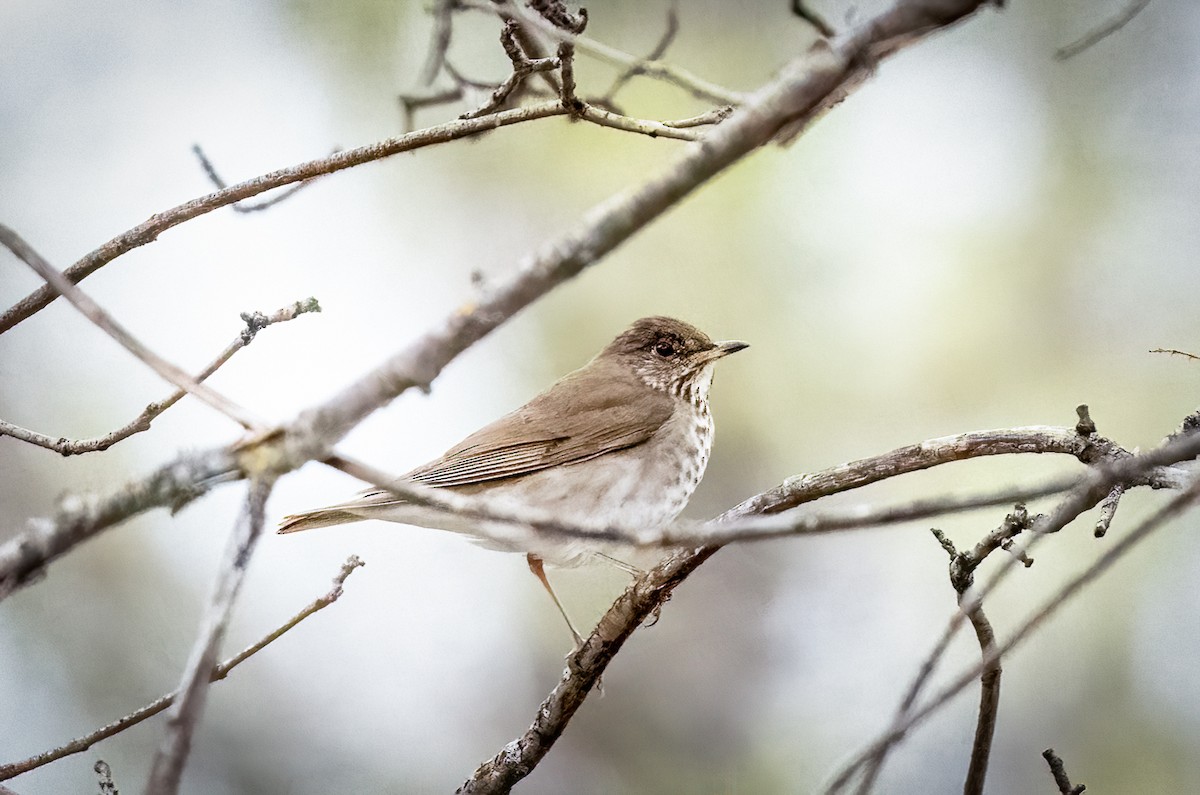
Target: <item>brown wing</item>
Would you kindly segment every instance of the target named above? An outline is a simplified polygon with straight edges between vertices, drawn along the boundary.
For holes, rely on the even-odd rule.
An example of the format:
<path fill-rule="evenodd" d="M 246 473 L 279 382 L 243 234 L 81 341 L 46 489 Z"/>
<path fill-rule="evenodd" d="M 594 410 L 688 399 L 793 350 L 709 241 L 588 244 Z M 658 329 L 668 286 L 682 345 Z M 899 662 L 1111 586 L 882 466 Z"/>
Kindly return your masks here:
<path fill-rule="evenodd" d="M 407 478 L 422 484 L 443 487 L 461 486 L 529 474 L 550 467 L 576 463 L 646 442 L 668 419 L 674 406 L 669 395 L 649 389 L 624 368 L 604 362 L 595 362 L 569 375 L 525 405 L 466 438 L 440 458 L 410 472 Z"/>

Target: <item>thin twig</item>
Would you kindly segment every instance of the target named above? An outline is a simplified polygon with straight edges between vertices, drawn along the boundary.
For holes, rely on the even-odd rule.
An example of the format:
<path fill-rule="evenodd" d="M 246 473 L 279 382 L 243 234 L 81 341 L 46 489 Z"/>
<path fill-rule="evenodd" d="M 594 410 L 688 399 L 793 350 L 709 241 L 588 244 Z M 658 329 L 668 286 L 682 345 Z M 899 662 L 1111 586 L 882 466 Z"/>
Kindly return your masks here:
<path fill-rule="evenodd" d="M 62 437 L 54 438 L 0 420 L 0 436 L 10 436 L 35 445 L 52 450 L 64 456 L 76 455 L 105 450 L 117 443 L 138 433 L 148 431 L 153 421 L 187 394 L 186 390 L 178 389 L 163 400 L 148 404 L 139 415 L 125 425 L 101 437 L 74 440 Z M 257 332 L 270 325 L 291 320 L 305 313 L 322 311 L 315 298 L 309 298 L 284 307 L 269 315 L 258 312 L 241 313 L 247 327 L 203 370 L 195 376 L 196 383 L 202 383 L 252 340 Z"/>
<path fill-rule="evenodd" d="M 89 320 L 167 381 L 195 396 L 221 413 L 240 423 L 245 428 L 261 427 L 263 423 L 243 408 L 219 393 L 201 384 L 180 368 L 161 357 L 140 341 L 47 261 L 17 234 L 5 225 L 0 224 L 0 243 L 8 248 L 46 281 L 49 287 L 63 296 Z"/>
<path fill-rule="evenodd" d="M 514 66 L 513 72 L 497 87 L 483 104 L 474 110 L 468 111 L 460 115 L 459 119 L 471 119 L 486 115 L 494 112 L 505 104 L 513 93 L 530 74 L 548 71 L 558 68 L 558 60 L 551 58 L 545 58 L 532 61 L 524 61 L 518 66 Z"/>
<path fill-rule="evenodd" d="M 1100 516 L 1094 527 L 1094 537 L 1099 538 L 1105 536 L 1110 527 L 1122 497 L 1126 490 L 1126 484 L 1116 484 L 1100 504 Z"/>
<path fill-rule="evenodd" d="M 1151 0 L 1132 0 L 1122 12 L 1107 22 L 1086 34 L 1080 38 L 1056 51 L 1055 56 L 1056 60 L 1063 61 L 1071 58 L 1083 52 L 1124 27 L 1148 5 Z"/>
<path fill-rule="evenodd" d="M 546 22 L 541 16 L 526 9 L 520 4 L 508 2 L 504 3 L 481 2 L 477 0 L 458 0 L 461 7 L 484 12 L 490 15 L 498 15 L 505 19 L 515 18 L 530 25 L 556 42 L 567 40 L 573 41 L 579 51 L 605 62 L 621 67 L 638 69 L 640 74 L 672 84 L 687 91 L 697 98 L 726 105 L 740 105 L 749 98 L 747 94 L 731 90 L 699 77 L 684 69 L 658 61 L 647 61 L 585 36 L 572 35 Z"/>
<path fill-rule="evenodd" d="M 737 517 L 717 522 L 682 520 L 657 530 L 607 524 L 568 524 L 547 512 L 530 507 L 498 506 L 489 499 L 398 480 L 393 475 L 336 454 L 323 462 L 414 504 L 479 521 L 475 534 L 504 546 L 519 546 L 532 536 L 561 537 L 629 546 L 677 548 L 765 540 L 876 527 L 1047 496 L 1069 490 L 1091 493 L 1115 480 L 1136 484 L 1181 487 L 1188 481 L 1182 471 L 1172 478 L 1150 461 L 1163 460 L 1158 449 L 1145 454 L 1151 458 L 1131 457 L 1113 444 L 1109 460 L 1093 460 L 1091 471 L 1080 476 L 1063 475 L 1034 486 L 1014 487 L 963 495 L 949 494 L 883 506 L 868 505 L 802 513 L 782 512 L 783 508 L 903 474 L 976 457 L 1017 453 L 1071 452 L 1057 443 L 1074 438 L 1070 430 L 1038 427 L 975 432 L 932 440 L 794 479 L 743 504 L 756 506 Z M 958 580 L 969 581 L 975 568 L 994 550 L 1003 547 L 1028 566 L 1033 562 L 1010 541 L 1036 521 L 1042 533 L 1054 531 L 1044 516 L 1030 517 L 1022 505 L 960 560 Z M 1200 437 L 1172 445 L 1170 457 L 1189 457 L 1200 450 Z M 1145 475 L 1160 470 L 1160 477 Z"/>
<path fill-rule="evenodd" d="M 424 94 L 400 94 L 397 98 L 400 104 L 403 118 L 402 127 L 405 134 L 409 134 L 413 132 L 416 111 L 425 107 L 442 105 L 461 100 L 464 92 L 461 84 L 451 88 Z"/>
<path fill-rule="evenodd" d="M 275 196 L 252 204 L 237 202 L 231 205 L 231 209 L 239 213 L 248 214 L 265 210 L 286 200 L 307 186 L 313 183 L 305 181 L 293 185 Z M 215 187 L 219 190 L 225 190 L 228 186 L 220 176 L 216 169 L 199 144 L 194 144 L 192 148 L 206 174 Z"/>
<path fill-rule="evenodd" d="M 1181 350 L 1173 349 L 1156 348 L 1149 351 L 1149 353 L 1162 353 L 1181 356 L 1192 360 L 1196 360 L 1200 361 L 1200 356 Z"/>
<path fill-rule="evenodd" d="M 1109 549 L 1081 573 L 1070 579 L 1029 618 L 1021 624 L 1009 639 L 996 647 L 990 658 L 1008 654 L 1087 585 L 1091 583 L 1138 544 L 1167 522 L 1190 508 L 1200 494 L 1200 479 L 1196 479 L 1190 487 L 1172 499 Z M 836 792 L 845 786 L 853 774 L 886 746 L 893 745 L 909 731 L 942 707 L 974 681 L 987 668 L 988 660 L 984 660 L 960 674 L 921 707 L 908 714 L 904 720 L 891 726 L 865 749 L 850 761 L 826 791 Z"/>
<path fill-rule="evenodd" d="M 420 72 L 418 80 L 423 85 L 430 85 L 441 70 L 450 44 L 452 33 L 452 13 L 456 4 L 454 0 L 435 0 L 431 13 L 434 21 L 430 39 L 430 43 L 425 62 Z"/>
<path fill-rule="evenodd" d="M 174 795 L 177 791 L 190 750 L 193 735 L 203 711 L 215 664 L 245 574 L 263 527 L 265 504 L 273 484 L 269 477 L 251 479 L 245 507 L 229 539 L 221 569 L 218 573 L 208 611 L 203 620 L 178 691 L 179 695 L 168 720 L 165 735 L 154 758 L 146 792 L 150 795 Z"/>
<path fill-rule="evenodd" d="M 677 4 L 676 0 L 672 0 L 668 7 L 664 31 L 653 48 L 642 60 L 646 62 L 653 62 L 661 59 L 674 41 L 679 31 L 679 24 Z M 619 74 L 603 97 L 605 104 L 610 105 L 614 102 L 617 94 L 630 80 L 644 73 L 640 64 L 635 63 L 628 66 Z"/>
<path fill-rule="evenodd" d="M 836 31 L 816 12 L 811 9 L 804 0 L 792 0 L 792 13 L 799 17 L 808 23 L 824 38 L 832 38 L 836 35 Z"/>
<path fill-rule="evenodd" d="M 959 551 L 948 537 L 939 529 L 933 528 L 932 533 L 950 557 L 949 576 L 959 606 L 971 621 L 985 658 L 990 654 L 995 645 L 994 633 L 988 620 L 981 610 L 981 599 L 965 600 L 965 596 L 974 583 L 974 572 L 988 555 L 1031 527 L 1033 521 L 1024 505 L 1018 504 L 998 527 L 987 534 L 970 550 Z M 1000 681 L 1000 665 L 997 657 L 994 668 L 989 667 L 981 677 L 981 699 L 975 738 L 964 793 L 981 793 L 983 788 L 997 713 Z M 893 724 L 903 720 L 913 705 L 925 680 L 929 676 L 952 636 L 946 633 L 939 641 L 935 654 L 925 660 L 917 679 L 907 692 L 893 718 Z M 885 746 L 864 764 L 864 770 L 857 793 L 870 793 L 893 746 Z"/>
<path fill-rule="evenodd" d="M 662 121 L 663 126 L 680 129 L 714 124 L 718 124 L 728 118 L 734 111 L 733 106 L 723 106 L 692 117 L 676 120 Z"/>
<path fill-rule="evenodd" d="M 610 128 L 647 135 L 653 138 L 665 138 L 689 141 L 698 140 L 701 136 L 694 131 L 672 127 L 657 121 L 639 119 L 606 111 L 594 105 L 580 102 L 580 106 L 577 111 L 577 118 Z"/>
<path fill-rule="evenodd" d="M 555 101 L 496 113 L 477 119 L 453 121 L 265 174 L 193 200 L 155 215 L 91 252 L 65 270 L 63 274 L 70 282 L 77 283 L 119 256 L 154 241 L 165 231 L 206 213 L 279 187 L 304 181 L 400 153 L 477 135 L 502 127 L 565 114 L 559 102 Z M 31 293 L 0 316 L 0 333 L 5 332 L 47 306 L 58 294 L 52 286 L 46 285 Z"/>
<path fill-rule="evenodd" d="M 1065 766 L 1062 760 L 1051 747 L 1042 752 L 1043 758 L 1047 761 L 1049 768 L 1061 795 L 1080 795 L 1086 790 L 1086 786 L 1082 784 L 1073 787 L 1065 770 Z"/>
<path fill-rule="evenodd" d="M 98 742 L 122 732 L 165 710 L 173 704 L 180 691 L 176 690 L 89 734 L 71 741 L 61 746 L 18 762 L 0 765 L 0 781 L 7 780 L 68 756 L 86 751 Z M 277 628 L 245 649 L 215 666 L 211 673 L 210 682 L 215 682 L 225 679 L 235 668 L 289 631 L 310 616 L 334 603 L 342 595 L 345 582 L 352 572 L 366 563 L 353 554 L 347 560 L 333 579 L 333 586 L 329 592 L 313 601 Z"/>
<path fill-rule="evenodd" d="M 557 57 L 560 67 L 560 75 L 561 81 L 560 94 L 563 105 L 572 115 L 577 115 L 583 110 L 583 104 L 575 94 L 576 88 L 574 73 L 574 44 L 569 41 L 560 41 L 557 50 Z"/>

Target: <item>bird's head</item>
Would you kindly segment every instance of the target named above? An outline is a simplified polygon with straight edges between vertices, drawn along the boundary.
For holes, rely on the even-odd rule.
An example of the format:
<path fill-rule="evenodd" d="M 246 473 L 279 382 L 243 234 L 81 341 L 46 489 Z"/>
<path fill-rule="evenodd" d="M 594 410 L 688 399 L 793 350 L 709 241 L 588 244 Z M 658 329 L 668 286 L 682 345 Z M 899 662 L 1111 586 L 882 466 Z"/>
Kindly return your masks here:
<path fill-rule="evenodd" d="M 705 399 L 712 377 L 712 366 L 718 359 L 746 348 L 749 344 L 739 341 L 714 341 L 704 333 L 688 323 L 668 317 L 655 316 L 637 320 L 606 347 L 599 356 L 613 358 L 632 370 L 650 387 L 671 393 L 681 398 L 697 401 Z"/>

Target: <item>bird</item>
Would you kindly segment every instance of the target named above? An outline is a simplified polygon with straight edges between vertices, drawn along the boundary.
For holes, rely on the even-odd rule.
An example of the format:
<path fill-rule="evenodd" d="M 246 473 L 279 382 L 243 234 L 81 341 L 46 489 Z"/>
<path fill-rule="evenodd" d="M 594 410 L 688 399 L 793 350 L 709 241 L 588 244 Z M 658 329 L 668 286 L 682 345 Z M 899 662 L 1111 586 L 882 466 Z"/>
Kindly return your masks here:
<path fill-rule="evenodd" d="M 566 375 L 525 404 L 470 435 L 441 456 L 403 475 L 398 481 L 483 498 L 495 509 L 534 509 L 566 525 L 602 529 L 616 527 L 653 531 L 665 527 L 680 514 L 704 475 L 715 431 L 708 398 L 716 361 L 750 346 L 743 341 L 715 341 L 691 324 L 670 317 L 656 316 L 636 320 L 582 367 Z M 637 574 L 637 569 L 622 562 L 630 548 L 573 535 L 546 533 L 481 533 L 480 520 L 414 503 L 387 490 L 373 487 L 344 502 L 283 517 L 279 534 L 375 519 L 463 533 L 486 547 L 525 554 L 530 569 L 546 589 L 570 629 L 577 649 L 584 643 L 545 575 L 545 566 L 575 566 L 599 557 Z"/>

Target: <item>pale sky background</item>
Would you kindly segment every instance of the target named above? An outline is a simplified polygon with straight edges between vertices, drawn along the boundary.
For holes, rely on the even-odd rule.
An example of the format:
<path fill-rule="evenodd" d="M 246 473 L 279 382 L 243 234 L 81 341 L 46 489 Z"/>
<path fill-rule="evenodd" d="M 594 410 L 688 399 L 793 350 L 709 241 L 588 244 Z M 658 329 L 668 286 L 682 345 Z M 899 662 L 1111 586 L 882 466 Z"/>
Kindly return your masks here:
<path fill-rule="evenodd" d="M 408 394 L 364 423 L 342 445 L 349 454 L 398 473 L 426 460 L 584 362 L 635 317 L 668 313 L 753 347 L 721 364 L 712 395 L 718 433 L 708 475 L 686 514 L 704 518 L 787 478 L 950 432 L 1075 421 L 1074 406 L 1088 402 L 1101 432 L 1132 448 L 1153 446 L 1195 407 L 1200 366 L 1149 348 L 1199 349 L 1200 5 L 1156 0 L 1122 32 L 1066 64 L 1052 53 L 1121 8 L 1122 2 L 1009 3 L 886 62 L 872 81 L 790 147 L 760 151 L 453 362 L 428 395 Z M 189 149 L 201 143 L 228 182 L 401 133 L 396 94 L 414 89 L 430 27 L 420 3 L 54 2 L 0 4 L 0 217 L 60 268 L 149 216 L 211 190 Z M 198 370 L 240 331 L 239 315 L 316 295 L 325 311 L 268 330 L 212 379 L 212 385 L 264 417 L 284 421 L 364 372 L 475 294 L 472 271 L 494 281 L 600 201 L 666 166 L 681 145 L 552 118 L 328 176 L 266 214 L 211 213 L 112 263 L 83 283 L 90 294 L 172 362 Z M 349 553 L 366 559 L 343 598 L 214 686 L 183 784 L 192 793 L 447 792 L 525 727 L 559 675 L 570 638 L 521 556 L 490 552 L 438 531 L 370 523 L 262 541 L 226 642 L 226 657 L 266 633 L 321 593 Z M 810 792 L 880 729 L 955 607 L 944 556 L 923 524 L 725 549 L 680 587 L 655 627 L 637 632 L 546 760 L 519 788 L 523 793 Z M 1056 747 L 1074 778 L 1101 792 L 1200 790 L 1200 630 L 1195 515 L 1164 529 L 1006 660 L 990 791 L 1052 791 L 1041 750 Z M 47 579 L 0 604 L 0 763 L 23 758 L 90 731 L 175 688 L 244 490 L 222 487 L 174 517 L 156 511 L 109 531 L 52 566 Z M 88 438 L 123 424 L 170 388 L 60 302 L 0 338 L 0 418 L 49 434 Z M 143 433 L 104 453 L 70 458 L 0 438 L 0 540 L 68 493 L 107 492 L 185 451 L 236 439 L 232 424 L 187 398 Z M 732 88 L 753 89 L 811 40 L 783 3 L 681 2 L 679 36 L 667 59 Z M 883 792 L 952 792 L 962 787 L 978 696 L 974 688 L 908 739 L 884 771 Z M 160 717 L 73 757 L 9 782 L 22 795 L 94 791 L 93 761 L 108 760 L 122 792 L 140 792 L 164 723 Z M 1112 542 L 1091 539 L 1091 514 L 1039 548 L 1036 566 L 1013 577 L 988 611 L 1001 637 Z M 906 476 L 836 502 L 890 501 L 1032 481 L 1079 466 L 1070 461 L 1008 457 Z M 592 4 L 590 35 L 634 53 L 650 50 L 662 27 L 664 3 Z M 342 498 L 359 487 L 347 477 L 313 464 L 281 482 L 268 505 L 270 519 Z M 592 567 L 551 574 L 578 623 L 591 625 L 627 582 L 621 571 Z M 499 80 L 506 72 L 492 19 L 464 16 L 451 57 L 469 75 Z M 633 115 L 675 119 L 707 108 L 673 87 L 640 80 L 621 97 Z M 38 284 L 35 275 L 7 252 L 0 254 L 0 305 L 7 307 Z M 939 523 L 959 545 L 972 544 L 1004 516 L 994 509 Z M 1129 494 L 1111 533 L 1117 539 L 1166 497 Z M 583 58 L 576 69 L 584 94 L 606 90 L 613 70 Z M 943 680 L 979 655 L 973 638 L 955 643 Z M 427 109 L 417 122 L 432 125 L 466 108 Z M 827 1 L 818 6 L 837 25 L 849 6 Z"/>

